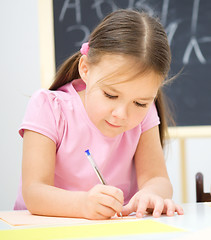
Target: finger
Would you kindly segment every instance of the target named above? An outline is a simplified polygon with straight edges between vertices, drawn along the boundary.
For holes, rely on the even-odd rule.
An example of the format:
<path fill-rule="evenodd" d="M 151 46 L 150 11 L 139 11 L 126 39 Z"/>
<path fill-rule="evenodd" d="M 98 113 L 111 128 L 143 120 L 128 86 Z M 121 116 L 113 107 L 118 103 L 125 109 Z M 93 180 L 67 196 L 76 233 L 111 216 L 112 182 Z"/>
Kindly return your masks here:
<path fill-rule="evenodd" d="M 124 196 L 122 190 L 120 190 L 120 189 L 113 186 L 106 185 L 102 185 L 101 192 L 102 193 L 110 196 L 114 198 L 122 204 L 124 203 Z"/>
<path fill-rule="evenodd" d="M 154 201 L 154 206 L 153 217 L 157 218 L 160 217 L 162 212 L 163 212 L 164 206 L 164 200 L 161 198 L 156 198 Z"/>
<path fill-rule="evenodd" d="M 110 216 L 107 216 L 103 214 L 100 212 L 95 212 L 92 216 L 92 217 L 88 219 L 97 220 L 103 220 L 110 219 Z"/>
<path fill-rule="evenodd" d="M 138 204 L 138 206 L 136 212 L 136 216 L 141 218 L 142 217 L 144 216 L 149 205 L 150 200 L 148 199 L 150 198 L 140 198 Z"/>
<path fill-rule="evenodd" d="M 179 215 L 183 215 L 184 213 L 184 211 L 182 207 L 176 204 L 175 210 Z"/>
<path fill-rule="evenodd" d="M 169 199 L 165 199 L 164 202 L 165 207 L 164 208 L 163 213 L 166 213 L 167 216 L 173 216 L 175 211 L 175 204 L 173 200 Z"/>
<path fill-rule="evenodd" d="M 122 211 L 123 204 L 118 201 L 115 197 L 102 193 L 101 194 L 99 201 L 100 205 L 103 205 L 101 206 L 107 207 L 114 211 L 114 212 L 113 216 L 116 212 L 119 213 Z"/>
<path fill-rule="evenodd" d="M 131 198 L 131 199 L 127 205 L 123 206 L 122 211 L 121 212 L 123 216 L 127 216 L 131 213 L 136 211 L 136 208 L 134 202 L 135 202 L 134 198 Z"/>
<path fill-rule="evenodd" d="M 116 214 L 116 211 L 111 208 L 107 206 L 102 205 L 98 205 L 96 209 L 96 211 L 99 215 L 103 215 L 101 216 L 108 219 L 109 218 L 110 218 Z"/>
<path fill-rule="evenodd" d="M 99 204 L 98 204 L 93 211 L 88 211 L 86 216 L 85 217 L 85 218 L 93 220 L 98 220 L 109 219 L 113 214 L 113 212 L 110 212 L 110 214 L 106 213 L 107 211 L 104 209 L 105 207 Z"/>

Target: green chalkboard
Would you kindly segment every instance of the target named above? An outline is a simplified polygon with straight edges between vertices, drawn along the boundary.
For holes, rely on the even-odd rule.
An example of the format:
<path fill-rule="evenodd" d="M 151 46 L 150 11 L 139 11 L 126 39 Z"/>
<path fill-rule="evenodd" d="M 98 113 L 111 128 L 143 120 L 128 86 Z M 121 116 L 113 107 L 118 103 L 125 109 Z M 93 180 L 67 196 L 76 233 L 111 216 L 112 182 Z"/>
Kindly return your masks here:
<path fill-rule="evenodd" d="M 54 16 L 55 48 L 56 63 L 57 67 L 69 56 L 80 49 L 81 44 L 87 41 L 89 34 L 93 29 L 107 14 L 120 8 L 129 8 L 139 10 L 143 9 L 152 15 L 158 16 L 165 27 L 168 37 L 172 52 L 172 57 L 171 74 L 174 75 L 184 68 L 182 74 L 166 89 L 166 93 L 171 100 L 174 106 L 177 126 L 211 125 L 211 36 L 211 0 L 185 0 L 181 1 L 175 0 L 141 0 L 137 1 L 133 0 L 53 0 Z"/>

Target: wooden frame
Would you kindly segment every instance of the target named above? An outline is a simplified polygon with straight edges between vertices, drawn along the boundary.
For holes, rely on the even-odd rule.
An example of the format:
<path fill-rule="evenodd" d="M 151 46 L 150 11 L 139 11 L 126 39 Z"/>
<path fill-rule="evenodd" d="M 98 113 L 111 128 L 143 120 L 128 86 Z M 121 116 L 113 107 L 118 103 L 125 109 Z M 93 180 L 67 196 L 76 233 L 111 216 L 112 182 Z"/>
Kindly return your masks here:
<path fill-rule="evenodd" d="M 51 0 L 38 0 L 38 5 L 39 23 L 39 27 L 40 49 L 40 61 L 41 83 L 41 87 L 45 88 L 49 88 L 54 78 L 56 69 L 55 64 L 55 59 L 54 38 L 54 30 L 53 9 L 53 1 Z"/>

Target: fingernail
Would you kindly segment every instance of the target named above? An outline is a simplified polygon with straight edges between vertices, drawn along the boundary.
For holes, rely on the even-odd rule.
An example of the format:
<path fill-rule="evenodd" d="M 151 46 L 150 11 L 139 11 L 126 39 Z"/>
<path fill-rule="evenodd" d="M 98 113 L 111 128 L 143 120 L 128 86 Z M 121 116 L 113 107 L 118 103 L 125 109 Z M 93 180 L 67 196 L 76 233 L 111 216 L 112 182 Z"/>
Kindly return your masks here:
<path fill-rule="evenodd" d="M 139 218 L 142 218 L 143 217 L 142 213 L 139 212 L 135 215 Z"/>
<path fill-rule="evenodd" d="M 160 217 L 160 212 L 156 211 L 153 215 L 155 216 L 153 217 Z"/>
<path fill-rule="evenodd" d="M 183 212 L 185 211 L 181 210 L 180 209 L 179 214 L 183 215 L 185 213 Z"/>
<path fill-rule="evenodd" d="M 174 212 L 173 214 L 173 211 L 168 211 L 168 215 L 171 216 L 173 216 Z"/>

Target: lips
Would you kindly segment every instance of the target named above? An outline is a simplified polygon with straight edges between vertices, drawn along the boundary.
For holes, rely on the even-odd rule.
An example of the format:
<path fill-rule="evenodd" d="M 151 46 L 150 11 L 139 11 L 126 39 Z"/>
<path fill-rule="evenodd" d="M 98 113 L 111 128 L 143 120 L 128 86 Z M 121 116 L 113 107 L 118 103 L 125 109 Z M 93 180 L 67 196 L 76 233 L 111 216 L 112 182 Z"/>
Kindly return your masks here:
<path fill-rule="evenodd" d="M 120 128 L 122 126 L 118 125 L 112 124 L 105 120 L 107 124 L 111 127 L 116 128 Z"/>

